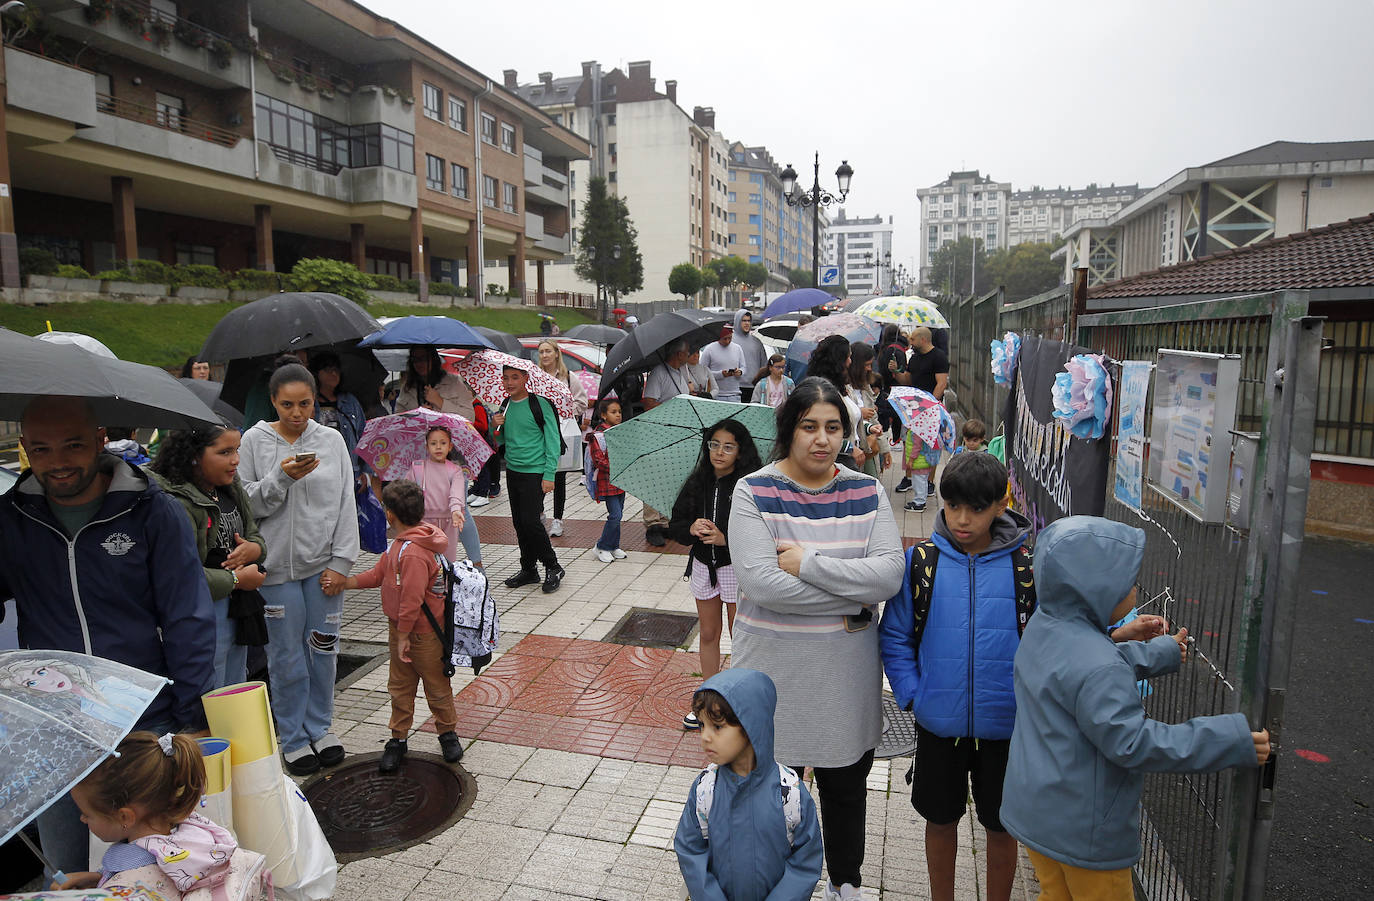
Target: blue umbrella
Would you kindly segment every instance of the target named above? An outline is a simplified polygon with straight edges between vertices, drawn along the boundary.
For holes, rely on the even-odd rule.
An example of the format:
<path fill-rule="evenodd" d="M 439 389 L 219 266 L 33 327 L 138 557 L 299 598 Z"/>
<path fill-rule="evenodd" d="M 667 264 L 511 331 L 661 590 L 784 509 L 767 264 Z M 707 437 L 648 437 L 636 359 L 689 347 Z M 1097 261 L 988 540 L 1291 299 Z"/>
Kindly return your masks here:
<path fill-rule="evenodd" d="M 774 316 L 803 311 L 831 302 L 835 299 L 833 295 L 817 288 L 798 288 L 784 294 L 769 304 L 762 314 L 762 318 L 766 319 Z"/>
<path fill-rule="evenodd" d="M 380 330 L 365 337 L 359 343 L 359 347 L 374 348 L 424 346 L 433 346 L 445 348 L 495 349 L 495 345 L 465 323 L 446 316 L 408 316 L 389 323 Z"/>

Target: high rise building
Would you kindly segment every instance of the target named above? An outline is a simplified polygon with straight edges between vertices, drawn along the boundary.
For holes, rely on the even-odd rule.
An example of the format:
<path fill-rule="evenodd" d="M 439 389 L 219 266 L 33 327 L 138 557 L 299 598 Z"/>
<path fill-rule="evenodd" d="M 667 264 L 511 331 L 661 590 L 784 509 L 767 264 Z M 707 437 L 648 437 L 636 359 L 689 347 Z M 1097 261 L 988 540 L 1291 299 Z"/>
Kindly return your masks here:
<path fill-rule="evenodd" d="M 1047 189 L 1036 187 L 1029 190 L 1012 192 L 1009 199 L 1007 221 L 1007 247 L 1030 242 L 1045 243 L 1056 239 L 1075 223 L 1085 219 L 1098 219 L 1111 216 L 1142 194 L 1137 184 L 1105 187 L 1092 184 L 1082 189 L 1062 188 Z"/>
<path fill-rule="evenodd" d="M 728 253 L 737 255 L 751 263 L 762 263 L 768 269 L 768 281 L 759 290 L 770 292 L 786 291 L 790 285 L 789 271 L 796 269 L 812 272 L 813 211 L 810 207 L 788 205 L 782 191 L 780 168 L 766 147 L 750 147 L 740 142 L 730 144 L 727 203 Z"/>
<path fill-rule="evenodd" d="M 891 292 L 892 284 L 892 247 L 894 227 L 893 217 L 849 218 L 842 207 L 830 223 L 825 240 L 827 264 L 841 266 L 841 281 L 849 298 L 868 295 L 883 296 Z"/>
<path fill-rule="evenodd" d="M 980 238 L 989 253 L 1007 245 L 1008 207 L 1012 186 L 983 175 L 977 170 L 951 172 L 948 178 L 937 184 L 917 191 L 921 204 L 920 279 L 928 287 L 933 281 L 929 262 L 942 246 L 964 237 Z"/>

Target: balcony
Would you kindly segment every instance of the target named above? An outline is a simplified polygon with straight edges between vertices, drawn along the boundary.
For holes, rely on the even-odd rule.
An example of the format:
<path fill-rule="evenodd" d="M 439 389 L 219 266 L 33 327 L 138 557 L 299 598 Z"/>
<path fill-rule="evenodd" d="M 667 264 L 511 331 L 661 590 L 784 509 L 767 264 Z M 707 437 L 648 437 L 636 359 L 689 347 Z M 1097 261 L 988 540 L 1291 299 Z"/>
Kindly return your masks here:
<path fill-rule="evenodd" d="M 560 254 L 570 253 L 571 247 L 569 235 L 556 236 L 545 232 L 545 220 L 541 214 L 526 211 L 525 216 L 525 229 L 527 238 L 535 241 L 537 247 Z"/>
<path fill-rule="evenodd" d="M 543 165 L 542 159 L 531 153 L 532 148 L 526 146 L 524 158 L 524 182 L 527 196 L 551 204 L 562 206 L 568 206 L 568 181 L 566 176 Z"/>
<path fill-rule="evenodd" d="M 55 12 L 46 20 L 58 34 L 89 45 L 99 51 L 169 73 L 179 78 L 213 89 L 249 88 L 251 54 L 236 47 L 235 41 L 181 17 L 153 8 L 141 0 L 107 0 L 93 3 L 83 9 Z"/>
<path fill-rule="evenodd" d="M 7 86 L 7 102 L 10 107 L 34 112 L 83 127 L 95 126 L 98 122 L 94 78 L 93 74 L 84 70 L 11 47 L 4 49 Z"/>
<path fill-rule="evenodd" d="M 380 203 L 414 208 L 417 201 L 417 180 L 415 175 L 383 166 L 347 168 L 315 156 L 259 142 L 257 149 L 259 171 L 258 178 L 263 182 L 346 203 Z"/>
<path fill-rule="evenodd" d="M 80 133 L 81 139 L 108 145 L 126 151 L 199 167 L 230 175 L 251 178 L 253 173 L 252 141 L 236 133 L 213 124 L 188 117 L 175 111 L 147 106 L 100 93 L 92 93 L 98 113 L 96 126 Z"/>

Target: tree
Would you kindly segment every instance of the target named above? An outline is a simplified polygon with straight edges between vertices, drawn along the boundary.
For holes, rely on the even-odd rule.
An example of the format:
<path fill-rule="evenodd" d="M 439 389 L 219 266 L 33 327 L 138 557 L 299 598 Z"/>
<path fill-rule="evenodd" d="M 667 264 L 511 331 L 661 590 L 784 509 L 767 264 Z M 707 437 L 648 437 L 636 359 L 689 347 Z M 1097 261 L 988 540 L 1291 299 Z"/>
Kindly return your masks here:
<path fill-rule="evenodd" d="M 628 207 L 623 199 L 607 194 L 605 178 L 595 177 L 588 183 L 588 196 L 583 208 L 583 216 L 574 271 L 583 279 L 596 283 L 598 289 L 601 321 L 606 322 L 609 298 L 637 290 L 643 287 L 643 260 L 637 245 L 637 232 L 629 216 Z"/>
<path fill-rule="evenodd" d="M 810 287 L 812 283 L 813 273 L 809 270 L 801 268 L 789 268 L 787 275 L 788 281 L 791 287 Z"/>
<path fill-rule="evenodd" d="M 682 295 L 686 304 L 689 297 L 698 293 L 702 287 L 702 271 L 690 263 L 685 262 L 676 265 L 670 272 L 668 280 L 669 289 L 672 293 Z"/>
<path fill-rule="evenodd" d="M 1024 299 L 1051 290 L 1060 284 L 1063 273 L 1063 266 L 1051 258 L 1057 246 L 1055 242 L 1043 243 L 1027 242 L 995 252 L 988 258 L 986 266 L 989 288 L 1000 285 L 1006 288 L 1006 299 L 1010 302 Z"/>
<path fill-rule="evenodd" d="M 954 242 L 944 245 L 931 257 L 928 287 L 945 296 L 968 296 L 976 290 L 986 292 L 993 287 L 986 271 L 987 257 L 982 239 L 978 238 L 963 237 Z M 976 285 L 971 280 L 971 261 L 976 273 Z"/>
<path fill-rule="evenodd" d="M 709 291 L 713 291 L 720 286 L 719 275 L 708 265 L 700 270 L 702 288 Z"/>
<path fill-rule="evenodd" d="M 756 289 L 764 285 L 767 281 L 769 273 L 766 266 L 762 263 L 755 263 L 747 265 L 741 280 L 744 285 L 752 289 Z"/>
<path fill-rule="evenodd" d="M 611 279 L 608 286 L 614 298 L 643 289 L 644 274 L 643 259 L 637 244 L 637 230 L 630 217 L 627 203 L 623 197 L 613 198 L 616 229 L 620 237 L 621 254 L 618 259 L 614 259 L 610 268 Z"/>
<path fill-rule="evenodd" d="M 749 264 L 741 258 L 735 255 L 731 255 L 724 257 L 718 257 L 709 261 L 706 266 L 714 271 L 718 279 L 719 287 L 727 290 L 743 283 Z"/>

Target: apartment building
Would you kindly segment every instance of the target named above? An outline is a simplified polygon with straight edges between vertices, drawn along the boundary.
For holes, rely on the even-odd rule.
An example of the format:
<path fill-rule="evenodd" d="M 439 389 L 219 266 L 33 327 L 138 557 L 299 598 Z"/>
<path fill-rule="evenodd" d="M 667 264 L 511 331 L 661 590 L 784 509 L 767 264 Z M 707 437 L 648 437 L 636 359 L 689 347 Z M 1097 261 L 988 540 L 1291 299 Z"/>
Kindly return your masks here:
<path fill-rule="evenodd" d="M 781 168 L 765 146 L 751 147 L 737 141 L 729 146 L 729 188 L 727 198 L 728 252 L 737 255 L 751 263 L 762 263 L 768 270 L 768 280 L 760 290 L 770 292 L 789 290 L 789 270 L 800 269 L 811 272 L 813 268 L 813 211 L 811 207 L 788 205 L 782 191 Z M 828 220 L 822 209 L 822 248 Z"/>
<path fill-rule="evenodd" d="M 880 216 L 849 218 L 842 207 L 831 221 L 825 238 L 826 260 L 829 265 L 839 265 L 841 269 L 841 281 L 848 296 L 857 297 L 868 295 L 885 296 L 892 291 L 892 247 L 894 227 L 893 218 Z"/>
<path fill-rule="evenodd" d="M 30 33 L 4 48 L 5 112 L 0 178 L 13 189 L 0 205 L 12 205 L 13 245 L 0 236 L 6 286 L 13 284 L 10 246 L 42 246 L 92 272 L 134 258 L 213 264 L 223 269 L 287 270 L 300 258 L 318 256 L 350 260 L 366 271 L 477 286 L 485 283 L 482 259 L 503 261 L 510 283 L 523 288 L 527 262 L 537 269 L 567 253 L 570 240 L 569 164 L 589 157 L 589 144 L 499 84 L 415 34 L 349 0 L 283 0 L 251 5 L 245 0 L 151 0 L 74 4 L 60 0 L 30 0 L 42 19 Z"/>
<path fill-rule="evenodd" d="M 1024 191 L 1013 191 L 1010 196 L 1007 217 L 1007 247 L 1023 243 L 1046 243 L 1054 240 L 1076 222 L 1086 219 L 1100 219 L 1113 215 L 1142 193 L 1137 185 L 1090 185 L 1080 189 L 1058 187 L 1051 189 L 1037 187 Z"/>
<path fill-rule="evenodd" d="M 624 199 L 637 232 L 644 265 L 644 289 L 621 298 L 632 303 L 670 297 L 667 280 L 672 267 L 685 261 L 700 267 L 713 258 L 729 254 L 727 219 L 729 144 L 716 128 L 714 108 L 696 106 L 690 115 L 677 105 L 677 81 L 665 80 L 660 92 L 649 61 L 636 61 L 607 72 L 595 61 L 583 62 L 581 75 L 555 78 L 552 72 L 540 73 L 536 82 L 519 85 L 515 70 L 504 72 L 507 89 L 590 143 L 589 160 L 571 165 L 572 201 L 572 249 L 575 254 L 578 211 L 585 202 L 589 177 L 603 175 L 611 192 Z M 550 269 L 551 284 L 562 290 L 589 292 L 595 288 L 575 275 L 572 253 Z"/>
<path fill-rule="evenodd" d="M 924 285 L 931 285 L 930 262 L 935 253 L 943 246 L 966 236 L 981 239 L 988 253 L 1007 246 L 1009 204 L 1012 186 L 981 174 L 978 170 L 952 171 L 948 177 L 939 183 L 916 191 L 921 204 L 920 280 Z"/>

